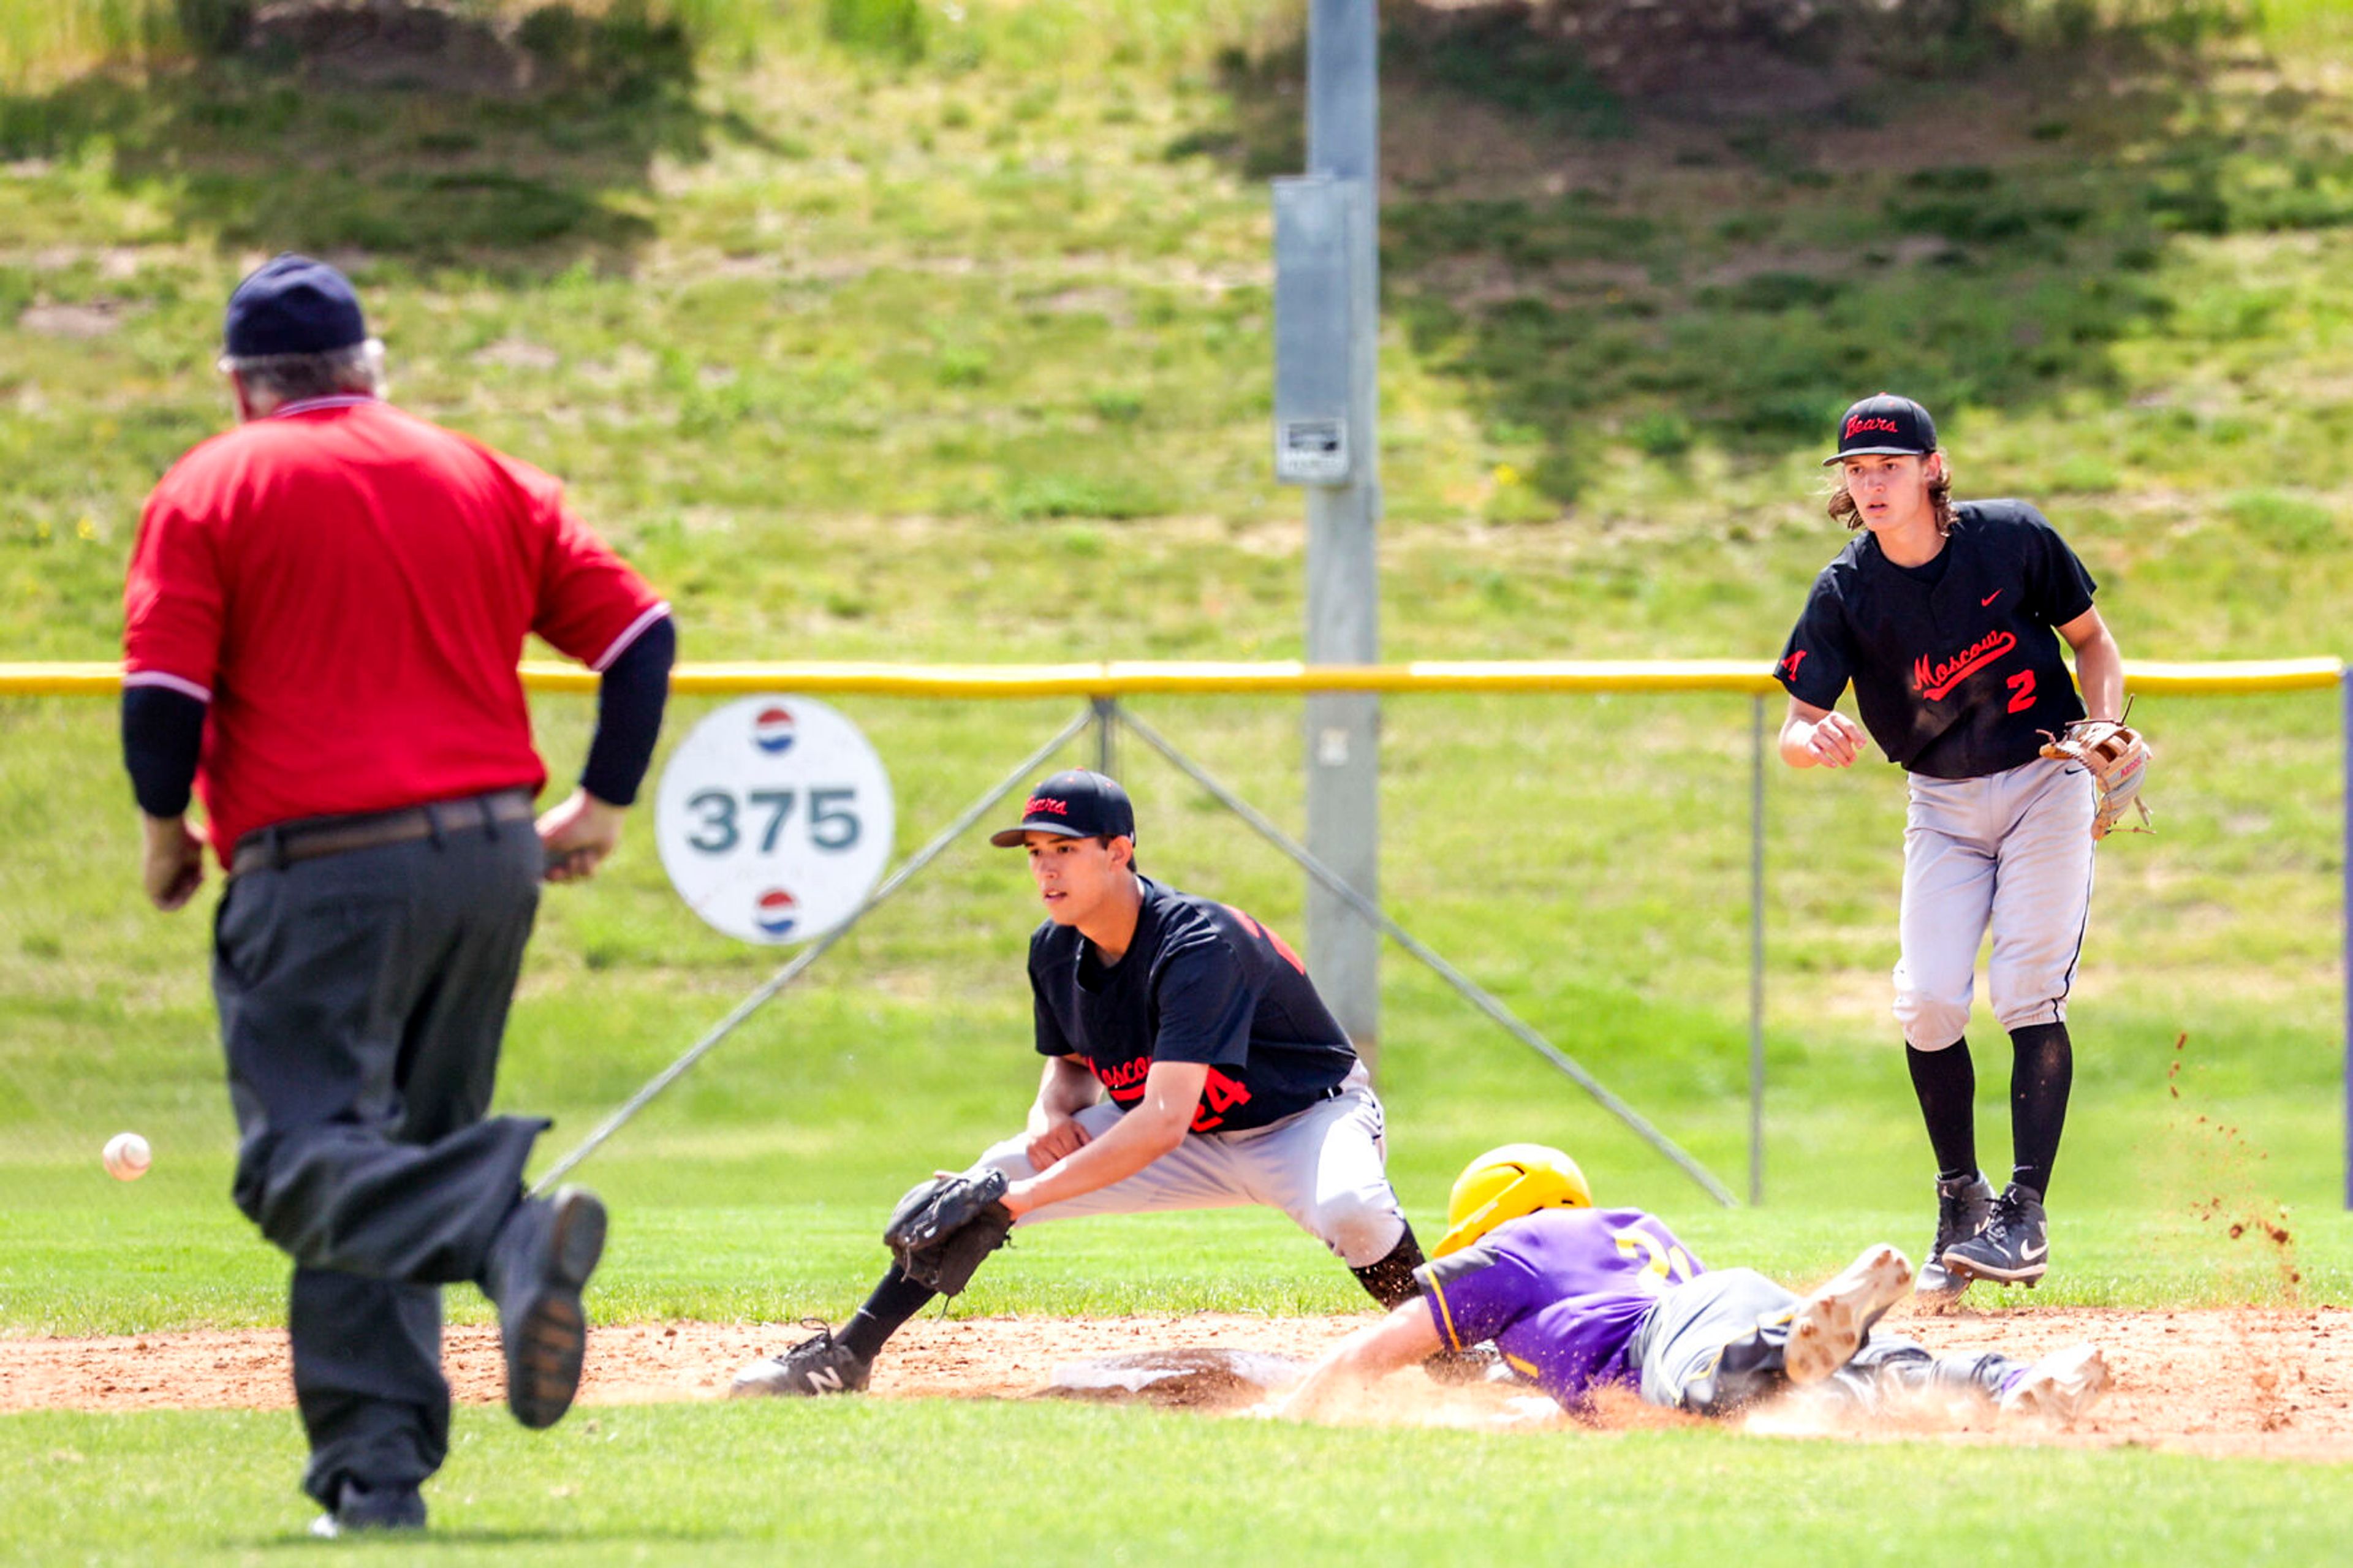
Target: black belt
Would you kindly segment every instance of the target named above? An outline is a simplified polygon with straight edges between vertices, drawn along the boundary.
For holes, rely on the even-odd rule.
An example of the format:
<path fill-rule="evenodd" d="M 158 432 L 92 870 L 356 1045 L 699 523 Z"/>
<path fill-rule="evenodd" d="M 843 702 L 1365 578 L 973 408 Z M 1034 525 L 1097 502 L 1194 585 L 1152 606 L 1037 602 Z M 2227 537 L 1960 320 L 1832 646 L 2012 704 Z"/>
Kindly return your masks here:
<path fill-rule="evenodd" d="M 445 833 L 481 828 L 495 834 L 496 824 L 531 820 L 534 814 L 533 795 L 518 788 L 377 813 L 300 819 L 248 833 L 238 840 L 229 867 L 232 877 L 331 855 L 429 838 L 437 840 Z"/>

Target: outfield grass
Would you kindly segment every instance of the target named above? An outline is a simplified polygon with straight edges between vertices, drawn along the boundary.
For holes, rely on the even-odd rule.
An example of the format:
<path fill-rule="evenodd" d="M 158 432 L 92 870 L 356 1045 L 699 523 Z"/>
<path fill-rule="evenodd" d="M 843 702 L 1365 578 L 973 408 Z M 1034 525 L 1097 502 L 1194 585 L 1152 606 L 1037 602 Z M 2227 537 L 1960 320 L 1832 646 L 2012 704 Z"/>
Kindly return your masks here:
<path fill-rule="evenodd" d="M 590 26 L 558 91 L 525 104 L 303 85 L 253 64 L 82 67 L 138 6 L 9 11 L 0 47 L 41 58 L 0 103 L 0 658 L 111 658 L 136 507 L 158 471 L 225 417 L 207 373 L 221 298 L 254 258 L 290 244 L 330 251 L 361 283 L 406 405 L 538 460 L 678 604 L 686 657 L 946 659 L 1296 656 L 1302 618 L 1300 500 L 1267 480 L 1267 174 L 1297 163 L 1296 7 L 1248 0 L 929 7 L 920 48 L 857 32 L 893 8 L 700 2 Z M 1889 75 L 1810 119 L 1668 120 L 1608 95 L 1526 37 L 1389 49 L 1381 605 L 1387 658 L 1770 658 L 1835 537 L 1811 496 L 1823 427 L 1857 391 L 1896 383 L 1935 406 L 1970 492 L 2038 498 L 2087 560 L 2129 658 L 2186 659 L 2339 653 L 2353 577 L 2353 113 L 2341 7 L 2274 0 L 2258 28 L 2207 36 L 2192 71 L 2157 33 L 2102 26 L 1968 77 Z M 1911 1560 L 1933 1540 L 1997 1561 L 2323 1560 L 2343 1473 L 2101 1454 L 1758 1443 L 1699 1432 L 1531 1438 L 1266 1431 L 1099 1410 L 698 1408 L 603 1414 L 536 1443 L 475 1412 L 435 1502 L 452 1559 L 923 1556 L 1448 1558 L 1507 1554 Z M 2161 835 L 2108 846 L 2075 1005 L 2076 1103 L 2054 1190 L 2063 1270 L 2039 1300 L 2127 1304 L 2285 1300 L 2277 1256 L 2222 1227 L 2287 1208 L 2306 1304 L 2353 1294 L 2342 1191 L 2339 712 L 2322 696 L 2143 702 Z M 1685 699 L 1400 699 L 1384 705 L 1384 892 L 1397 914 L 1732 1181 L 1746 1172 L 1747 701 Z M 5 700 L 0 723 L 0 1333 L 94 1332 L 272 1321 L 284 1270 L 226 1203 L 231 1137 L 203 970 L 209 900 L 172 919 L 142 905 L 109 704 Z M 599 1300 L 608 1318 L 839 1315 L 880 1262 L 872 1230 L 907 1181 L 1003 1133 L 1035 1085 L 1018 955 L 1035 912 L 1016 863 L 965 844 L 586 1167 L 620 1216 Z M 1926 1157 L 1890 1021 L 1901 782 L 1769 773 L 1767 1209 L 1727 1214 L 1403 958 L 1387 967 L 1381 1051 L 1395 1174 L 1427 1233 L 1463 1159 L 1508 1138 L 1570 1146 L 1609 1199 L 1660 1208 L 1709 1258 L 1818 1277 L 1869 1238 L 1926 1240 Z M 547 896 L 511 1036 L 501 1104 L 559 1115 L 551 1159 L 761 979 L 779 958 L 705 931 L 667 891 L 641 819 L 606 878 Z M 0 1419 L 0 1541 L 23 1559 L 274 1555 L 299 1522 L 287 1416 Z M 976 1288 L 980 1310 L 1352 1310 L 1354 1285 L 1280 1220 L 1232 1215 L 1045 1232 Z M 845 701 L 892 767 L 904 852 L 1052 730 L 1068 705 Z M 1299 931 L 1299 874 L 1132 746 L 1149 868 Z M 1137 710 L 1282 822 L 1300 820 L 1294 702 L 1159 699 Z M 1986 1163 L 2006 1150 L 2006 1047 L 1978 1019 Z M 916 1454 L 941 1468 L 1053 1474 L 910 1505 Z M 586 704 L 551 699 L 534 711 L 560 778 L 586 743 Z M 154 1141 L 157 1170 L 132 1187 L 101 1177 L 97 1150 L 123 1126 Z M 214 1473 L 192 1489 L 164 1459 L 201 1447 Z"/>

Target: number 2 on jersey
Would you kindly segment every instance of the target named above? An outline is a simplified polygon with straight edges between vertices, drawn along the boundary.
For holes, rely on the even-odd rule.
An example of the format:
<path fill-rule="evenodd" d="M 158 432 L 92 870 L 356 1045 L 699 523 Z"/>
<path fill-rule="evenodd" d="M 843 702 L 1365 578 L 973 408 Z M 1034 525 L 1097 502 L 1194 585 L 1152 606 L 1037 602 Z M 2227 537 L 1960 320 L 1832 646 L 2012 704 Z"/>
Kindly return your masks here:
<path fill-rule="evenodd" d="M 2009 713 L 2019 713 L 2031 710 L 2035 700 L 2036 679 L 2034 671 L 2028 669 L 2020 671 L 2009 678 L 2006 683 L 2013 694 L 2006 708 Z"/>

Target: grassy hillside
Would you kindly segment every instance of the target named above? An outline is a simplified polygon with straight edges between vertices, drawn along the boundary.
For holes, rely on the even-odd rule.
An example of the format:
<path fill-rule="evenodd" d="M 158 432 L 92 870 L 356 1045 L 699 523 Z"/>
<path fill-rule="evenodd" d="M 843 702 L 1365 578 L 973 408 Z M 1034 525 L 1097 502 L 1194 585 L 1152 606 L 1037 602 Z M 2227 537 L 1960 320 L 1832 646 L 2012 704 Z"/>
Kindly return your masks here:
<path fill-rule="evenodd" d="M 929 13 L 920 49 L 824 25 L 825 9 L 689 8 L 685 31 L 618 13 L 553 42 L 551 85 L 519 100 L 344 82 L 267 59 L 45 68 L 0 100 L 0 655 L 107 658 L 139 499 L 174 456 L 224 421 L 210 373 L 220 300 L 245 266 L 284 246 L 332 254 L 363 286 L 405 405 L 540 461 L 679 604 L 688 658 L 1002 658 L 1295 655 L 1301 617 L 1300 500 L 1267 479 L 1267 174 L 1296 162 L 1296 8 L 1237 1 L 1085 7 L 1053 2 Z M 1815 570 L 1840 544 L 1815 496 L 1828 421 L 1856 393 L 1897 384 L 1936 408 L 1969 493 L 2036 497 L 2090 563 L 2129 657 L 2179 659 L 2341 652 L 2353 467 L 2353 119 L 2342 18 L 2315 4 L 2197 37 L 2107 25 L 1973 64 L 1810 79 L 1805 114 L 1626 97 L 1570 75 L 1540 37 L 1456 33 L 1398 5 L 1385 83 L 1384 648 L 1390 657 L 1770 657 Z M 1386 713 L 1384 889 L 1402 918 L 1731 1176 L 1744 1167 L 1747 703 L 1745 700 L 1399 700 Z M 2061 1190 L 2088 1205 L 2332 1205 L 2339 1188 L 2337 715 L 2327 698 L 2142 704 L 2163 756 L 2151 787 L 2163 834 L 2108 849 L 2076 1014 L 2083 1064 Z M 1017 953 L 1032 910 L 1014 867 L 966 846 L 656 1111 L 598 1168 L 622 1195 L 674 1203 L 887 1199 L 913 1163 L 955 1157 L 1019 1113 L 1029 1082 Z M 0 1167 L 47 1202 L 84 1204 L 83 1152 L 131 1123 L 216 1172 L 227 1148 L 195 913 L 165 921 L 135 900 L 128 806 L 102 704 L 0 705 Z M 1908 1204 L 1925 1164 L 1886 1013 L 1901 802 L 1892 773 L 1831 778 L 1772 775 L 1769 1191 L 1792 1205 Z M 768 970 L 678 908 L 641 834 L 606 882 L 550 897 L 513 1036 L 505 1094 L 583 1129 Z M 1426 1206 L 1463 1156 L 1507 1136 L 1569 1142 L 1616 1193 L 1683 1205 L 1690 1189 L 1401 959 L 1389 968 L 1383 1047 L 1400 1173 Z M 1047 732 L 1060 709 L 854 704 L 894 769 L 907 848 Z M 1155 763 L 1131 759 L 1159 868 L 1298 928 L 1299 879 Z M 1144 711 L 1284 821 L 1298 821 L 1294 705 L 1157 701 Z M 1989 1162 L 2005 1147 L 2006 1049 L 1978 1026 Z M 546 703 L 540 720 L 560 778 L 580 754 L 583 705 Z"/>

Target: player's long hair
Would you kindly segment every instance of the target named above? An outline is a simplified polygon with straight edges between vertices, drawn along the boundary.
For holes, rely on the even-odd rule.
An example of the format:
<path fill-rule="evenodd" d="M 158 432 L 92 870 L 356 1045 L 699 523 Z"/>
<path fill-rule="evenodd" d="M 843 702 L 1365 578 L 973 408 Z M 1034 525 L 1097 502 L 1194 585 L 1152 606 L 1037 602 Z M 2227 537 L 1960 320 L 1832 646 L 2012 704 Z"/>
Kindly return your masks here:
<path fill-rule="evenodd" d="M 1939 465 L 1939 473 L 1928 482 L 1928 494 L 1939 536 L 1948 536 L 1957 518 L 1952 501 L 1953 478 L 1949 458 Z M 1833 473 L 1830 479 L 1825 508 L 1830 518 L 1843 524 L 1850 531 L 1864 527 L 1860 510 L 1845 486 L 1843 473 Z"/>

